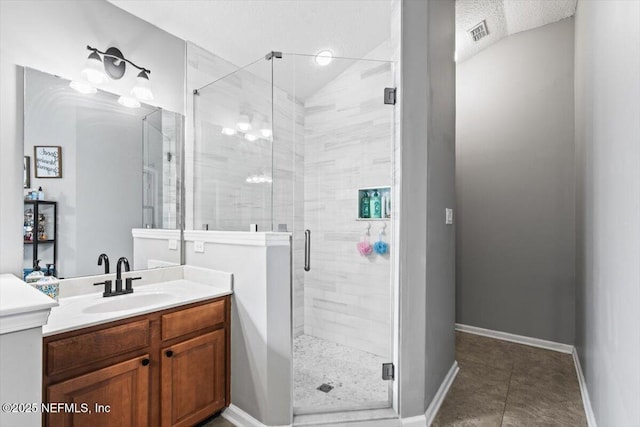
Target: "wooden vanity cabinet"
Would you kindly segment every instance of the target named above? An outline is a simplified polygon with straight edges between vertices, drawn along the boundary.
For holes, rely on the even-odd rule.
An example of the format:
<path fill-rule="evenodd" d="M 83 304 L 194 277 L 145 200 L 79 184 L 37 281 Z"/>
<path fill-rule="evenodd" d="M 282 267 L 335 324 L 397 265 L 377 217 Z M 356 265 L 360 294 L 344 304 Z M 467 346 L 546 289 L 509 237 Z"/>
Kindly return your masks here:
<path fill-rule="evenodd" d="M 225 406 L 225 383 L 224 379 L 225 367 L 225 338 L 223 330 L 217 330 L 163 349 L 161 368 L 161 392 L 162 426 L 190 426 L 203 419 Z"/>
<path fill-rule="evenodd" d="M 48 387 L 48 401 L 54 403 L 50 410 L 56 411 L 49 414 L 48 425 L 63 426 L 78 426 L 109 427 L 115 425 L 113 420 L 118 420 L 117 425 L 123 427 L 144 427 L 149 425 L 149 391 L 150 371 L 148 354 L 140 357 L 116 364 Z M 57 402 L 68 402 L 74 405 L 67 407 L 58 407 Z"/>
<path fill-rule="evenodd" d="M 92 427 L 111 426 L 191 426 L 209 417 L 230 404 L 230 296 L 219 298 L 47 337 L 43 341 L 43 395 L 47 403 L 68 403 L 76 404 L 61 408 L 58 413 L 43 414 L 44 426 L 88 425 Z"/>

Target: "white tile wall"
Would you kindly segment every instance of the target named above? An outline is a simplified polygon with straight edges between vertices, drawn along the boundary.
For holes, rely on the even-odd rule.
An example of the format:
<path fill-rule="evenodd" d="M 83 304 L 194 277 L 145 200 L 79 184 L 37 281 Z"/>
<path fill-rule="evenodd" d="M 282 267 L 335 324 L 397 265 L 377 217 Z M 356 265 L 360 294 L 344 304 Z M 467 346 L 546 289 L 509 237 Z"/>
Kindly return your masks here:
<path fill-rule="evenodd" d="M 374 255 L 367 257 L 360 256 L 356 247 L 367 225 L 371 225 L 370 243 L 376 242 L 382 223 L 387 225 L 384 241 L 392 243 L 392 228 L 389 221 L 362 222 L 356 220 L 358 213 L 358 189 L 392 185 L 393 123 L 393 107 L 382 103 L 384 87 L 394 86 L 392 63 L 361 60 L 355 62 L 342 74 L 305 101 L 304 200 L 305 228 L 312 230 L 312 269 L 304 276 L 304 329 L 305 333 L 387 357 L 391 356 L 392 295 L 390 255 Z M 378 49 L 388 48 L 386 44 Z M 390 250 L 396 250 L 391 243 Z"/>
<path fill-rule="evenodd" d="M 358 212 L 357 189 L 364 187 L 391 186 L 394 157 L 394 108 L 383 104 L 383 88 L 394 85 L 393 64 L 388 62 L 347 60 L 352 63 L 347 70 L 303 103 L 292 95 L 275 86 L 273 93 L 273 152 L 269 140 L 246 141 L 241 135 L 225 136 L 221 134 L 222 127 L 235 127 L 238 115 L 245 111 L 269 120 L 271 116 L 271 84 L 258 76 L 269 63 L 265 61 L 231 75 L 203 89 L 195 102 L 195 123 L 193 229 L 199 229 L 205 223 L 213 230 L 247 230 L 250 223 L 258 223 L 261 231 L 284 223 L 293 234 L 293 320 L 294 336 L 306 333 L 387 357 L 391 354 L 392 306 L 391 255 L 361 257 L 355 248 L 367 224 L 356 220 Z M 304 231 L 312 229 L 312 270 L 304 273 Z M 270 171 L 273 163 L 273 184 L 246 184 L 245 179 L 250 174 Z M 371 52 L 370 57 L 390 58 L 388 42 Z M 392 221 L 386 221 L 387 227 L 384 237 L 394 251 Z M 279 65 L 279 70 L 296 66 L 297 58 L 288 56 Z M 371 243 L 377 240 L 382 221 L 372 222 Z M 293 73 L 298 78 L 314 78 Z"/>

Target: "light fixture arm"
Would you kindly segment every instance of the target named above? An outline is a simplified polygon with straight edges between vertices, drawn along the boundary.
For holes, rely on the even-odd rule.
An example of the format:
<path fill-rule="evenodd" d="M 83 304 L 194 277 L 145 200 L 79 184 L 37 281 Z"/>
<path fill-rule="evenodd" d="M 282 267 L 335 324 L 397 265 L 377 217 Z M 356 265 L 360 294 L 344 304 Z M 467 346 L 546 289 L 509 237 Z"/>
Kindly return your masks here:
<path fill-rule="evenodd" d="M 87 49 L 107 57 L 113 58 L 119 60 L 124 61 L 128 63 L 137 69 L 146 73 L 149 74 L 151 73 L 151 70 L 139 66 L 127 59 L 123 56 L 122 57 L 115 55 L 110 54 L 106 52 L 100 51 L 99 49 L 91 47 L 92 46 L 87 45 Z"/>

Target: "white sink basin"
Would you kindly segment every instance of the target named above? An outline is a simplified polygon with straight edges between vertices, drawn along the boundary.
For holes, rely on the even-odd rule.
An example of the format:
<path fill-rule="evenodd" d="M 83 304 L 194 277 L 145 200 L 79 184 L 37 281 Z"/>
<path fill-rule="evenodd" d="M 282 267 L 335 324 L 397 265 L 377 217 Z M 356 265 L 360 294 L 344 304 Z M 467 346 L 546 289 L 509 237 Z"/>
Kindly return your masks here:
<path fill-rule="evenodd" d="M 82 313 L 105 313 L 129 310 L 164 303 L 176 298 L 174 294 L 162 292 L 157 292 L 151 293 L 147 292 L 145 293 L 135 293 L 110 297 L 94 304 L 88 306 L 82 309 Z"/>
<path fill-rule="evenodd" d="M 104 298 L 102 292 L 97 292 L 94 283 L 113 279 L 114 274 L 62 280 L 60 284 L 61 294 L 59 305 L 51 310 L 47 324 L 43 326 L 43 336 L 48 336 L 154 312 L 232 294 L 233 277 L 231 273 L 189 266 L 181 266 L 144 271 L 142 280 L 135 284 L 133 293 Z M 66 292 L 69 296 L 62 296 Z"/>

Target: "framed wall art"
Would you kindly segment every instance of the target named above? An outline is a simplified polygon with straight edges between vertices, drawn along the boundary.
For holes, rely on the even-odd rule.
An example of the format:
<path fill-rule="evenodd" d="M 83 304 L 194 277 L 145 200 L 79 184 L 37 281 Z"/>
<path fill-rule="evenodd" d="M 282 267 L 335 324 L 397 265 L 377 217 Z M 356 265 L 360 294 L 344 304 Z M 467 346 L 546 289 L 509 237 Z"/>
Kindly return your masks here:
<path fill-rule="evenodd" d="M 60 146 L 34 146 L 34 160 L 35 178 L 62 178 L 62 151 Z"/>

